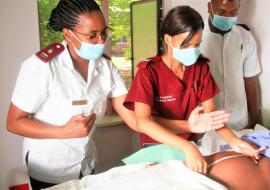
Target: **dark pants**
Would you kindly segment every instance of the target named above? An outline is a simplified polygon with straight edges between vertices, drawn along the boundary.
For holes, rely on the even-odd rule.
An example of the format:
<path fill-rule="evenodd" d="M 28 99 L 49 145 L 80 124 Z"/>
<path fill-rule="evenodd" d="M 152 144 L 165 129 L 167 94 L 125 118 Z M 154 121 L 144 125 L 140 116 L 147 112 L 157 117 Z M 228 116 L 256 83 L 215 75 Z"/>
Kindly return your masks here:
<path fill-rule="evenodd" d="M 32 189 L 33 190 L 38 190 L 47 188 L 57 185 L 57 184 L 48 183 L 40 181 L 37 180 L 29 176 Z M 28 167 L 28 160 L 29 152 L 27 152 L 25 160 L 26 160 L 26 163 Z M 82 173 L 83 172 L 80 172 L 79 178 L 80 180 L 83 176 L 84 177 Z M 90 175 L 95 174 L 95 169 L 93 169 Z"/>
<path fill-rule="evenodd" d="M 30 185 L 31 183 L 32 190 L 38 190 L 47 188 L 57 185 L 57 184 L 48 183 L 40 181 L 37 180 L 29 176 L 30 180 Z M 27 152 L 25 160 L 26 160 L 26 163 L 28 167 L 28 160 L 29 152 Z M 82 173 L 83 172 L 80 172 L 79 178 L 80 180 L 83 176 L 84 177 Z M 95 169 L 93 169 L 90 175 L 95 174 Z"/>
<path fill-rule="evenodd" d="M 40 181 L 37 180 L 31 177 L 30 176 L 30 181 L 32 189 L 34 190 L 38 190 L 47 188 L 51 187 L 55 185 L 56 185 L 58 184 L 53 184 Z M 80 180 L 83 176 L 82 172 L 80 172 L 79 178 Z M 95 173 L 95 169 L 93 169 L 91 175 Z"/>
<path fill-rule="evenodd" d="M 47 188 L 51 187 L 55 185 L 56 185 L 58 184 L 53 184 L 40 181 L 37 180 L 33 178 L 29 177 L 30 178 L 30 182 L 31 184 L 32 190 L 38 190 Z"/>

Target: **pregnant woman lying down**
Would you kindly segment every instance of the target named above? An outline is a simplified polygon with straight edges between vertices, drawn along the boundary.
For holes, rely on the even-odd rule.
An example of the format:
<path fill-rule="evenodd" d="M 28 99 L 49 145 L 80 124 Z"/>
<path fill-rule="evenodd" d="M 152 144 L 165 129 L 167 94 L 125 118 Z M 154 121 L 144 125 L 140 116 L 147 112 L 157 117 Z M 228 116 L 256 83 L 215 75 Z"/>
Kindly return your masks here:
<path fill-rule="evenodd" d="M 208 164 L 208 171 L 207 176 L 224 185 L 231 190 L 265 190 L 270 189 L 270 159 L 266 157 L 262 157 L 260 160 L 256 161 L 250 157 L 234 152 L 221 152 L 205 157 Z"/>
<path fill-rule="evenodd" d="M 261 152 L 260 158 L 257 160 L 253 157 L 247 156 L 243 154 L 232 151 L 218 152 L 204 157 L 207 163 L 207 171 L 204 175 L 222 184 L 231 190 L 263 190 L 270 189 L 270 163 L 269 154 L 270 150 L 268 147 L 269 142 L 263 141 L 264 146 L 261 146 L 257 137 L 257 142 L 252 142 L 257 146 L 262 148 L 258 148 Z M 184 152 L 174 147 L 163 144 L 158 144 L 160 145 L 155 145 L 144 148 L 126 158 L 122 160 L 125 164 L 152 163 L 148 166 L 153 166 L 161 162 L 172 160 L 183 160 L 187 166 L 186 158 Z M 266 135 L 270 137 L 270 133 Z M 179 170 L 179 172 L 185 172 L 180 170 Z M 254 133 L 255 135 L 259 133 Z M 268 132 L 264 132 L 265 134 Z"/>

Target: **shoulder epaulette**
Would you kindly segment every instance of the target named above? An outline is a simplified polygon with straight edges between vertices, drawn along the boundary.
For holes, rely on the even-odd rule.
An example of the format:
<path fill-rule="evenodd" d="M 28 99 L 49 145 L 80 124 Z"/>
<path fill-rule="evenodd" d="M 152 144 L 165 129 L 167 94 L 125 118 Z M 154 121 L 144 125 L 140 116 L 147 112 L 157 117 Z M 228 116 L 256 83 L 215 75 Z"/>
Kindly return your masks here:
<path fill-rule="evenodd" d="M 52 60 L 55 56 L 59 55 L 65 48 L 62 44 L 58 43 L 54 43 L 42 49 L 38 52 L 35 54 L 40 60 L 44 62 L 48 62 Z"/>
<path fill-rule="evenodd" d="M 142 61 L 136 66 L 139 68 L 146 68 L 147 66 L 151 61 L 151 59 L 146 59 Z"/>
<path fill-rule="evenodd" d="M 211 61 L 209 59 L 209 58 L 202 54 L 201 53 L 198 59 L 198 61 L 207 62 Z"/>
<path fill-rule="evenodd" d="M 140 68 L 146 68 L 148 65 L 159 61 L 161 58 L 160 56 L 156 56 L 154 57 L 148 58 L 140 62 L 137 67 Z"/>
<path fill-rule="evenodd" d="M 236 24 L 239 26 L 243 28 L 248 31 L 250 31 L 250 27 L 249 29 L 248 25 L 244 24 Z"/>
<path fill-rule="evenodd" d="M 102 56 L 103 57 L 108 60 L 112 60 L 110 56 L 104 53 Z"/>

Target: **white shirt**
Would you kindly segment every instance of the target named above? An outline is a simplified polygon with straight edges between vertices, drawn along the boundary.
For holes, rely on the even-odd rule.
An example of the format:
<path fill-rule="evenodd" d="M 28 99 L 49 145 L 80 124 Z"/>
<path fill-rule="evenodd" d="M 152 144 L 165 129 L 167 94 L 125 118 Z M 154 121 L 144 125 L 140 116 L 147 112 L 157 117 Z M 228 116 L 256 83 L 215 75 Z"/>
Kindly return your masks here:
<path fill-rule="evenodd" d="M 248 112 L 246 95 L 244 77 L 250 77 L 258 75 L 261 71 L 260 65 L 258 60 L 256 43 L 250 32 L 239 26 L 235 25 L 231 30 L 231 31 L 223 35 L 211 32 L 207 23 L 203 35 L 201 46 L 201 52 L 211 59 L 209 64 L 212 75 L 220 88 L 220 93 L 215 98 L 215 102 L 218 109 L 224 109 L 231 114 L 228 126 L 233 129 L 238 130 L 243 129 L 248 123 Z"/>
<path fill-rule="evenodd" d="M 106 110 L 107 102 L 107 98 L 120 96 L 127 93 L 127 89 L 119 71 L 111 62 L 102 57 L 95 62 L 91 61 L 89 63 L 87 83 L 82 77 L 74 68 L 70 55 L 66 46 L 66 42 L 62 42 L 66 49 L 60 54 L 47 63 L 42 62 L 34 55 L 32 56 L 23 63 L 20 70 L 12 98 L 12 103 L 22 110 L 33 114 L 33 118 L 42 122 L 61 127 L 68 122 L 71 117 L 83 112 L 87 114 L 92 111 L 96 112 L 97 121 L 103 117 Z M 29 175 L 35 179 L 51 183 L 60 183 L 69 180 L 78 178 L 80 171 L 85 174 L 89 174 L 95 166 L 96 160 L 96 147 L 90 135 L 84 138 L 62 139 L 40 139 L 24 138 L 23 149 L 23 159 L 29 151 L 28 162 L 28 167 Z M 83 99 L 88 101 L 86 105 L 79 105 L 73 106 L 71 101 Z"/>

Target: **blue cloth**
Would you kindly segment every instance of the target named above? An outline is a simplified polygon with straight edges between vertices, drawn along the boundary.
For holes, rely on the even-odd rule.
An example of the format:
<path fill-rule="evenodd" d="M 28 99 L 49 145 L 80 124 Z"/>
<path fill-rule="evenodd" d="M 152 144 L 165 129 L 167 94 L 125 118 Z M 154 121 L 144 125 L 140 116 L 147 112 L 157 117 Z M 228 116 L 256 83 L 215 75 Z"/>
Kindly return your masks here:
<path fill-rule="evenodd" d="M 256 145 L 258 148 L 262 147 L 266 147 L 266 149 L 261 152 L 263 155 L 269 158 L 270 158 L 270 131 L 268 130 L 265 130 L 261 131 L 256 131 L 252 133 L 244 135 L 241 138 Z"/>
<path fill-rule="evenodd" d="M 220 147 L 219 151 L 222 152 L 232 150 L 231 146 L 228 144 L 223 144 L 225 145 L 220 145 Z"/>

